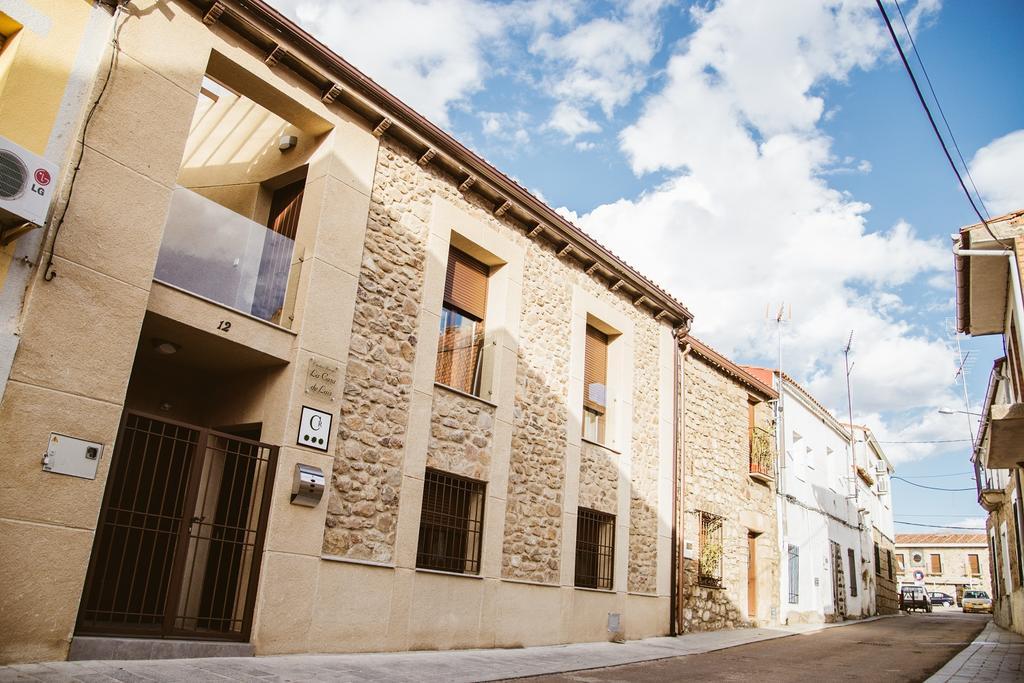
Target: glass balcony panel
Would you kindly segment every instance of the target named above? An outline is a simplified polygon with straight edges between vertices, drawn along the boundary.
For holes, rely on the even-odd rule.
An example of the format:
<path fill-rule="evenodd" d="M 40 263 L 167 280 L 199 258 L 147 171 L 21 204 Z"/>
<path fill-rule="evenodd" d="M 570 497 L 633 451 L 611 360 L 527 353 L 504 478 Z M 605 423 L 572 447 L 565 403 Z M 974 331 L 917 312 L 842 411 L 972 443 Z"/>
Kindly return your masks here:
<path fill-rule="evenodd" d="M 155 279 L 196 294 L 267 321 L 281 322 L 294 241 L 261 225 L 186 188 L 179 187 L 174 190 L 156 267 Z"/>

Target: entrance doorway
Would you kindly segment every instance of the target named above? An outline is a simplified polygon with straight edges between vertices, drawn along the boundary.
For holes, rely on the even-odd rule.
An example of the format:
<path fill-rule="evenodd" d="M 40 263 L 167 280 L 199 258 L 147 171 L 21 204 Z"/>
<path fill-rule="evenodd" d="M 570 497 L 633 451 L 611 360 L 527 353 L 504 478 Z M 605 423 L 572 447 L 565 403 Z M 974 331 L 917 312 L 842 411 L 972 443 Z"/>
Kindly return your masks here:
<path fill-rule="evenodd" d="M 757 554 L 756 550 L 758 534 L 748 533 L 748 582 L 747 586 L 748 602 L 748 617 L 752 620 L 757 620 Z"/>
<path fill-rule="evenodd" d="M 78 634 L 230 640 L 248 641 L 278 448 L 249 439 L 131 411 L 125 411 L 107 483 L 76 630 Z"/>

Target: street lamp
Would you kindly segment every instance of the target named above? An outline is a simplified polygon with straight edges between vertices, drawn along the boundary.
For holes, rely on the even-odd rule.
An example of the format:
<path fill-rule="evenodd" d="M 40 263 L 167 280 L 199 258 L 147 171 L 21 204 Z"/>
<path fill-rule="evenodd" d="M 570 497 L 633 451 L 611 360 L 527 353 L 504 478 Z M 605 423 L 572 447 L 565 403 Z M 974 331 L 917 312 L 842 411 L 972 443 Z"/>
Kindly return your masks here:
<path fill-rule="evenodd" d="M 936 411 L 940 414 L 948 415 L 957 414 L 963 414 L 975 416 L 982 416 L 982 414 L 968 411 L 958 410 L 947 408 L 940 408 Z"/>

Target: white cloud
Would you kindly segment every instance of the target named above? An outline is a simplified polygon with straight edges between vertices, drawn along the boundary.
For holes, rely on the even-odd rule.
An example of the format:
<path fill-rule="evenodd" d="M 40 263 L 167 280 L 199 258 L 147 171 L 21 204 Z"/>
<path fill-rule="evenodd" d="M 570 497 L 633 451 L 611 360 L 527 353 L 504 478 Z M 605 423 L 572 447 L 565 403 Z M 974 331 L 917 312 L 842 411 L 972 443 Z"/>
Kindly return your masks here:
<path fill-rule="evenodd" d="M 448 108 L 483 87 L 487 72 L 486 51 L 489 45 L 500 40 L 513 17 L 507 10 L 480 0 L 347 0 L 343 2 L 326 2 L 322 0 L 279 0 L 275 5 L 339 54 L 426 116 L 443 125 L 448 124 Z M 554 19 L 542 3 L 531 18 L 543 24 Z M 383 26 L 387 29 L 385 42 L 382 33 Z"/>
<path fill-rule="evenodd" d="M 627 103 L 644 88 L 650 75 L 650 64 L 660 44 L 662 26 L 657 16 L 667 0 L 634 0 L 626 3 L 617 16 L 599 16 L 573 26 L 560 35 L 552 31 L 540 32 L 530 47 L 531 53 L 545 60 L 545 74 L 542 80 L 545 89 L 558 100 L 552 122 L 569 109 L 586 119 L 585 110 L 595 104 L 610 119 L 615 110 Z M 563 130 L 571 139 L 575 135 Z"/>
<path fill-rule="evenodd" d="M 584 111 L 563 101 L 556 106 L 549 120 L 545 125 L 546 128 L 563 133 L 570 141 L 583 134 L 600 132 L 601 128 L 597 123 L 588 118 Z"/>
<path fill-rule="evenodd" d="M 481 127 L 484 134 L 490 138 L 502 142 L 513 143 L 520 146 L 528 145 L 531 139 L 527 129 L 530 123 L 530 116 L 525 112 L 520 111 L 511 113 L 482 111 L 477 113 L 481 121 Z"/>
<path fill-rule="evenodd" d="M 986 529 L 987 518 L 979 516 L 975 517 L 968 517 L 952 524 L 948 525 L 948 526 L 972 529 L 979 529 L 983 531 Z"/>
<path fill-rule="evenodd" d="M 897 434 L 950 397 L 949 386 L 955 368 L 947 342 L 903 320 L 902 287 L 940 273 L 950 278 L 948 249 L 938 240 L 922 240 L 905 221 L 882 231 L 869 231 L 865 217 L 870 207 L 827 185 L 826 174 L 835 162 L 830 141 L 818 128 L 825 109 L 819 86 L 846 79 L 852 69 L 872 66 L 889 47 L 871 2 L 800 0 L 767 3 L 724 0 L 708 10 L 693 11 L 698 28 L 669 60 L 664 86 L 646 101 L 639 119 L 622 132 L 619 142 L 637 174 L 667 170 L 668 180 L 640 196 L 600 206 L 578 218 L 578 224 L 682 299 L 696 315 L 696 333 L 738 358 L 772 362 L 775 334 L 765 322 L 765 307 L 791 304 L 794 318 L 786 333 L 784 366 L 829 406 L 845 406 L 845 375 L 841 350 L 854 329 L 854 416 L 902 413 L 884 428 Z M 908 458 L 936 450 L 905 451 Z M 862 163 L 855 169 L 866 173 L 870 166 Z M 917 416 L 904 412 L 917 406 Z"/>
<path fill-rule="evenodd" d="M 994 140 L 977 152 L 970 163 L 971 174 L 989 209 L 994 215 L 1024 208 L 1024 129 L 1020 129 Z"/>
<path fill-rule="evenodd" d="M 589 141 L 579 141 L 575 143 L 575 148 L 579 151 L 590 151 L 596 147 L 596 143 Z"/>

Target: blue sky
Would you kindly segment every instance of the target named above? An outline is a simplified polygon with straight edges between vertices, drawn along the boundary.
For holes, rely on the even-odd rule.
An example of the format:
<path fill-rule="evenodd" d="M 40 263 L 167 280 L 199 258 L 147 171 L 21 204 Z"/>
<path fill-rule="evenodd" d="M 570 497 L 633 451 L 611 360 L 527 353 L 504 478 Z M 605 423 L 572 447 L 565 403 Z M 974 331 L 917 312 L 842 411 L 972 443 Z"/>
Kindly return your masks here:
<path fill-rule="evenodd" d="M 492 162 L 670 291 L 695 311 L 695 334 L 741 363 L 773 364 L 775 337 L 764 310 L 786 302 L 794 313 L 784 332 L 785 369 L 831 408 L 846 406 L 841 349 L 853 329 L 855 419 L 868 423 L 883 442 L 967 439 L 966 416 L 937 414 L 940 407 L 964 409 L 947 321 L 953 316 L 953 274 L 948 235 L 975 219 L 941 153 L 872 0 L 724 0 L 693 3 L 669 0 L 619 0 L 615 2 L 443 0 L 283 0 L 278 5 L 336 51 Z M 1024 60 L 1018 43 L 1024 8 L 1019 0 L 954 1 L 908 0 L 901 4 L 952 128 L 993 215 L 1024 205 Z M 975 525 L 984 513 L 975 503 L 966 443 L 885 445 L 900 474 L 920 484 L 971 491 L 932 492 L 894 481 L 896 517 L 924 524 Z M 993 358 L 1002 353 L 996 339 L 965 339 L 971 399 L 977 411 Z"/>

